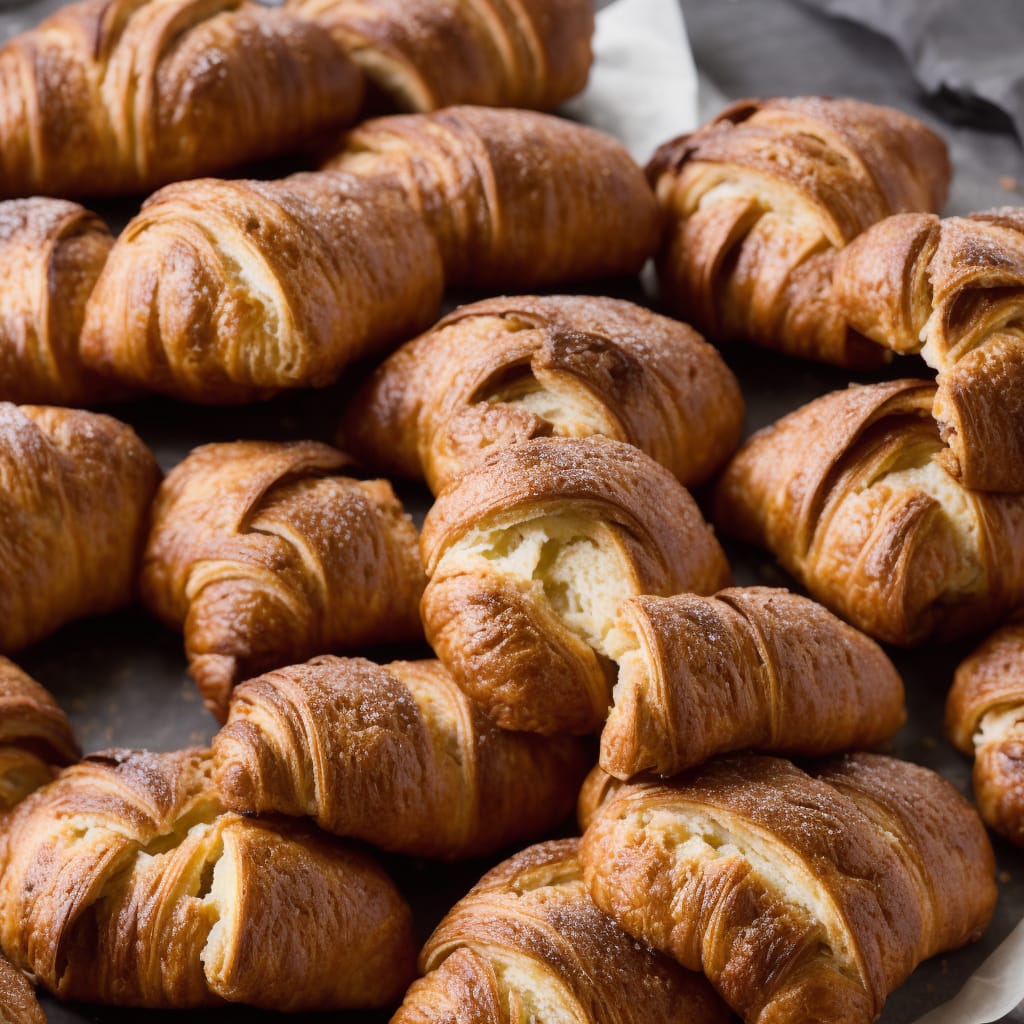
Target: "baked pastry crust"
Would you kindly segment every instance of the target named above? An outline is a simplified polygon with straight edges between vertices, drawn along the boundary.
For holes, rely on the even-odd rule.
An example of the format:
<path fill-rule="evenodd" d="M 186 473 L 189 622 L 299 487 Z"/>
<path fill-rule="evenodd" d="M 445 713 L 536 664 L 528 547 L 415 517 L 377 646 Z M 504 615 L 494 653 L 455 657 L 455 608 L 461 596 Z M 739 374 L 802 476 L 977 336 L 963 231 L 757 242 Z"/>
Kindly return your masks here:
<path fill-rule="evenodd" d="M 832 275 L 838 251 L 873 224 L 896 212 L 940 210 L 948 192 L 950 166 L 944 142 L 921 123 L 893 109 L 848 99 L 798 98 L 739 101 L 693 133 L 667 143 L 656 153 L 647 172 L 670 223 L 658 262 L 661 290 L 669 304 L 713 341 L 745 340 L 795 356 L 863 369 L 880 366 L 889 356 L 886 351 L 849 329 L 832 292 Z"/>
<path fill-rule="evenodd" d="M 209 444 L 195 450 L 169 474 L 156 499 L 141 579 L 143 601 L 164 623 L 184 631 L 190 670 L 210 710 L 223 720 L 234 684 L 272 668 L 301 661 L 326 650 L 416 640 L 422 636 L 417 607 L 425 582 L 418 558 L 416 529 L 386 480 L 359 481 L 343 475 L 351 460 L 336 449 L 314 442 L 252 442 Z"/>
<path fill-rule="evenodd" d="M 777 1024 L 807 1020 L 867 1024 L 878 1017 L 886 997 L 922 960 L 980 937 L 996 902 L 994 855 L 979 817 L 948 782 L 925 768 L 877 755 L 859 754 L 817 764 L 806 773 L 782 759 L 747 756 L 721 758 L 672 782 L 628 784 L 619 788 L 592 820 L 579 848 L 586 881 L 594 901 L 633 935 L 707 975 L 720 994 L 748 1024 Z"/>
<path fill-rule="evenodd" d="M 76 410 L 0 403 L 0 576 L 5 582 L 0 589 L 0 652 L 11 653 L 32 644 L 71 619 L 113 611 L 131 601 L 149 517 L 149 506 L 161 476 L 154 457 L 129 427 L 110 417 Z"/>
<path fill-rule="evenodd" d="M 10 964 L 4 957 L 0 954 L 0 1019 L 6 1024 L 46 1024 L 46 1018 L 25 975 Z"/>
<path fill-rule="evenodd" d="M 448 914 L 425 945 L 419 963 L 426 976 L 412 985 L 392 1024 L 526 1024 L 535 1021 L 593 1024 L 668 1024 L 682 1020 L 696 1024 L 725 1024 L 730 1015 L 704 980 L 632 940 L 595 906 L 585 891 L 577 855 L 578 840 L 569 839 L 540 844 L 522 851 L 489 872 Z"/>
<path fill-rule="evenodd" d="M 592 760 L 582 742 L 570 737 L 544 737 L 500 731 L 463 693 L 437 661 L 395 662 L 382 667 L 365 660 L 325 656 L 250 680 L 234 690 L 227 724 L 214 739 L 215 784 L 224 805 L 243 814 L 272 812 L 311 816 L 325 831 L 361 839 L 379 848 L 416 856 L 455 860 L 489 854 L 504 846 L 542 835 L 563 822 L 573 809 L 578 787 Z"/>
<path fill-rule="evenodd" d="M 520 296 L 486 300 L 458 308 L 425 334 L 403 346 L 379 367 L 347 410 L 339 434 L 339 444 L 382 473 L 425 479 L 436 494 L 488 448 L 543 436 L 605 436 L 633 444 L 670 469 L 685 486 L 696 486 L 709 480 L 740 443 L 745 405 L 736 379 L 715 350 L 686 325 L 621 300 L 584 296 Z"/>
<path fill-rule="evenodd" d="M 1024 601 L 1024 498 L 969 490 L 946 472 L 941 456 L 944 446 L 932 416 L 935 386 L 924 381 L 902 380 L 835 391 L 808 404 L 752 437 L 728 466 L 717 487 L 714 520 L 724 532 L 767 548 L 819 601 L 868 634 L 891 643 L 911 646 L 939 633 L 946 638 L 984 630 Z"/>
<path fill-rule="evenodd" d="M 398 998 L 413 971 L 414 942 L 410 910 L 384 872 L 362 852 L 336 842 L 295 821 L 247 819 L 221 808 L 210 785 L 210 761 L 207 752 L 192 750 L 168 754 L 112 751 L 90 756 L 18 806 L 6 823 L 0 884 L 0 940 L 14 963 L 33 972 L 44 986 L 61 998 L 147 1008 L 189 1008 L 229 1001 L 282 1011 L 306 1011 L 387 1005 Z"/>

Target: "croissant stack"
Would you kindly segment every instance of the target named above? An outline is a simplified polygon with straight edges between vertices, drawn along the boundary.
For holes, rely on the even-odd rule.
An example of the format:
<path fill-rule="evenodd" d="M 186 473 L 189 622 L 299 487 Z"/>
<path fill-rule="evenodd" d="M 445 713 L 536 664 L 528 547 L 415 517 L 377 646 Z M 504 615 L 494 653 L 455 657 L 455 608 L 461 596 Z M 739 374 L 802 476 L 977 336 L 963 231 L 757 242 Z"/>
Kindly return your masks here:
<path fill-rule="evenodd" d="M 439 3 L 435 0 L 289 0 L 289 10 L 317 20 L 360 66 L 376 90 L 392 104 L 406 110 L 423 111 L 464 103 L 503 107 L 525 107 L 549 110 L 582 90 L 587 80 L 592 57 L 590 43 L 594 28 L 594 7 L 590 0 L 479 0 L 473 3 Z"/>
<path fill-rule="evenodd" d="M 148 522 L 150 502 L 161 477 L 155 459 L 130 428 L 111 417 L 73 410 L 0 403 L 0 579 L 0 652 L 11 653 L 29 645 L 74 618 L 111 611 L 129 603 L 134 594 L 138 566 Z"/>
<path fill-rule="evenodd" d="M 882 365 L 887 352 L 848 327 L 831 285 L 838 252 L 872 225 L 895 213 L 940 210 L 948 190 L 950 167 L 944 143 L 921 123 L 895 110 L 852 100 L 806 97 L 739 102 L 697 131 L 663 145 L 646 170 L 670 223 L 658 262 L 662 293 L 674 308 L 713 341 L 745 340 L 789 354 L 844 366 L 867 368 Z"/>
<path fill-rule="evenodd" d="M 671 782 L 631 784 L 618 788 L 593 816 L 579 849 L 587 887 L 598 906 L 638 939 L 669 954 L 691 970 L 703 970 L 720 994 L 747 1024 L 793 1024 L 818 1020 L 838 1024 L 869 1024 L 880 1014 L 885 998 L 922 960 L 980 937 L 992 914 L 996 898 L 994 857 L 984 828 L 974 811 L 943 778 L 919 766 L 875 755 L 859 754 L 819 764 L 806 773 L 785 760 L 752 756 L 724 758 Z"/>
<path fill-rule="evenodd" d="M 882 221 L 850 245 L 836 263 L 835 294 L 848 321 L 859 332 L 898 352 L 919 352 L 939 374 L 933 412 L 947 447 L 937 458 L 967 488 L 1011 492 L 1024 491 L 1024 317 L 1024 209 L 1005 208 L 946 220 L 927 214 L 907 214 Z"/>
<path fill-rule="evenodd" d="M 351 462 L 342 452 L 315 442 L 238 442 L 206 445 L 195 450 L 169 474 L 155 501 L 152 529 L 145 552 L 141 584 L 143 600 L 162 621 L 184 632 L 189 666 L 209 708 L 223 720 L 233 685 L 276 666 L 291 664 L 333 648 L 411 641 L 422 636 L 416 607 L 425 584 L 417 553 L 417 531 L 386 480 L 359 481 L 341 475 Z"/>
<path fill-rule="evenodd" d="M 193 750 L 167 754 L 115 751 L 89 757 L 17 807 L 7 822 L 0 890 L 0 940 L 9 957 L 60 998 L 151 1008 L 189 1008 L 231 1001 L 283 1012 L 386 1005 L 398 998 L 410 976 L 414 954 L 411 912 L 385 874 L 364 854 L 330 840 L 299 823 L 248 819 L 222 809 L 211 787 L 209 755 Z"/>
<path fill-rule="evenodd" d="M 308 814 L 326 831 L 362 839 L 377 847 L 411 855 L 455 860 L 487 854 L 509 843 L 541 835 L 562 822 L 573 808 L 580 782 L 592 762 L 580 741 L 566 737 L 546 738 L 500 731 L 471 703 L 437 661 L 395 662 L 382 667 L 362 659 L 322 657 L 245 682 L 234 691 L 227 724 L 213 741 L 216 786 L 225 806 L 242 813 Z"/>
<path fill-rule="evenodd" d="M 46 1017 L 36 999 L 33 991 L 24 974 L 13 966 L 0 954 L 0 1019 L 6 1024 L 46 1024 Z"/>
<path fill-rule="evenodd" d="M 27 795 L 53 778 L 55 767 L 70 764 L 78 759 L 79 751 L 69 722 L 50 694 L 7 658 L 0 657 L 0 815 L 9 810 Z"/>
<path fill-rule="evenodd" d="M 504 728 L 545 733 L 599 731 L 610 705 L 613 663 L 620 642 L 613 617 L 621 601 L 634 595 L 716 591 L 729 582 L 729 570 L 723 553 L 688 492 L 666 470 L 636 448 L 618 441 L 596 438 L 541 438 L 490 451 L 439 496 L 424 523 L 420 549 L 429 581 L 422 600 L 422 617 L 428 641 L 458 684 Z"/>
<path fill-rule="evenodd" d="M 945 470 L 942 455 L 944 446 L 931 414 L 936 387 L 923 381 L 904 380 L 846 389 L 817 399 L 753 436 L 733 459 L 719 483 L 715 501 L 715 523 L 725 532 L 768 549 L 821 602 L 870 635 L 891 643 L 910 646 L 937 634 L 948 638 L 987 628 L 1024 600 L 1024 497 L 967 490 Z"/>
<path fill-rule="evenodd" d="M 975 757 L 973 776 L 975 799 L 982 817 L 989 826 L 1018 845 L 1024 845 L 1024 624 L 1012 623 L 997 630 L 958 667 L 947 703 L 946 716 L 947 732 L 955 745 L 964 753 Z"/>
<path fill-rule="evenodd" d="M 171 181 L 221 170 L 255 159 L 283 153 L 323 131 L 353 121 L 362 101 L 361 74 L 324 29 L 291 13 L 237 0 L 86 0 L 63 8 L 39 26 L 10 40 L 0 52 L 0 196 L 49 195 L 112 195 L 141 192 Z"/>
<path fill-rule="evenodd" d="M 879 646 L 808 599 L 778 589 L 756 587 L 727 589 L 711 597 L 684 594 L 671 597 L 637 597 L 622 603 L 615 624 L 622 639 L 617 657 L 619 672 L 612 709 L 601 735 L 601 768 L 623 780 L 647 771 L 670 777 L 719 753 L 747 749 L 811 756 L 873 746 L 894 736 L 905 720 L 903 682 Z"/>
<path fill-rule="evenodd" d="M 725 1024 L 729 1014 L 704 980 L 635 942 L 597 908 L 586 893 L 577 856 L 578 840 L 562 840 L 529 847 L 492 870 L 451 910 L 428 941 L 419 961 L 426 976 L 411 987 L 392 1024 L 528 1024 L 532 1021 L 572 1021 L 579 1024 L 666 1024 L 683 1020 L 696 1024 Z"/>

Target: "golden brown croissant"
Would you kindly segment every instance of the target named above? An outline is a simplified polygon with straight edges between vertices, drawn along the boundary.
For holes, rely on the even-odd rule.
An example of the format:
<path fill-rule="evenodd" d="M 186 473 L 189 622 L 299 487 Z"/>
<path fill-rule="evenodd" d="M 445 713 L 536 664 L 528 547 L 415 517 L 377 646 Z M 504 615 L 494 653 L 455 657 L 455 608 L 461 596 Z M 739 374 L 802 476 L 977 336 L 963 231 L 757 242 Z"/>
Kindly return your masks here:
<path fill-rule="evenodd" d="M 580 782 L 592 762 L 581 742 L 569 737 L 544 737 L 500 731 L 462 692 L 437 661 L 395 662 L 383 667 L 364 660 L 325 656 L 250 680 L 234 691 L 227 725 L 214 738 L 215 783 L 225 806 L 242 813 L 279 813 L 310 816 L 328 832 L 362 839 L 377 847 L 412 855 L 453 860 L 487 854 L 509 843 L 533 838 L 560 824 L 572 810 Z"/>
<path fill-rule="evenodd" d="M 350 362 L 386 350 L 429 324 L 437 316 L 443 289 L 442 269 L 435 241 L 396 183 L 322 173 L 298 174 L 276 182 L 201 180 L 172 185 L 153 196 L 120 236 L 88 304 L 82 339 L 83 360 L 96 370 L 129 383 L 190 401 L 228 404 L 268 397 L 282 389 L 330 384 Z"/>
<path fill-rule="evenodd" d="M 319 132 L 353 121 L 362 100 L 361 74 L 325 30 L 290 13 L 239 0 L 86 0 L 64 7 L 38 27 L 10 40 L 0 51 L 0 196 L 7 198 L 38 193 L 53 195 L 110 195 L 141 192 L 168 182 L 226 169 L 240 163 L 285 152 Z"/>
<path fill-rule="evenodd" d="M 169 474 L 158 494 L 142 571 L 142 596 L 149 609 L 173 628 L 183 629 L 190 670 L 212 712 L 224 719 L 233 685 L 269 669 L 299 661 L 335 648 L 407 641 L 422 637 L 417 605 L 425 582 L 418 558 L 416 529 L 386 480 L 357 481 L 340 474 L 350 465 L 347 455 L 316 442 L 239 442 L 205 445 L 195 450 Z"/>
<path fill-rule="evenodd" d="M 419 210 L 439 241 L 448 284 L 523 290 L 577 280 L 636 274 L 656 249 L 659 230 L 658 206 L 640 168 L 616 140 L 595 130 L 560 118 L 526 111 L 459 107 L 430 114 L 387 117 L 366 122 L 347 135 L 341 152 L 324 166 L 375 179 L 395 176 L 402 182 L 408 204 Z"/>
<path fill-rule="evenodd" d="M 430 331 L 393 354 L 376 372 L 346 412 L 338 442 L 380 472 L 426 479 L 435 493 L 489 448 L 540 436 L 584 436 L 598 434 L 634 444 L 671 470 L 687 487 L 705 482 L 735 449 L 742 433 L 744 406 L 737 382 L 716 351 L 685 325 L 621 300 L 581 296 L 520 297 L 487 300 L 457 309 Z"/>
<path fill-rule="evenodd" d="M 849 329 L 832 294 L 832 275 L 837 253 L 868 227 L 893 213 L 938 210 L 945 201 L 951 170 L 944 143 L 921 123 L 893 109 L 848 99 L 803 98 L 740 101 L 694 133 L 663 145 L 647 169 L 671 224 L 659 258 L 659 276 L 665 300 L 713 341 L 745 340 L 793 355 L 846 366 L 874 367 L 886 360 L 886 352 Z"/>
<path fill-rule="evenodd" d="M 869 1024 L 878 1017 L 885 999 L 922 960 L 980 937 L 991 916 L 996 898 L 994 855 L 979 817 L 948 782 L 925 768 L 877 755 L 859 754 L 815 765 L 808 774 L 783 759 L 747 756 L 723 758 L 670 782 L 622 785 L 597 813 L 581 841 L 580 855 L 588 888 L 596 903 L 628 932 L 694 970 L 703 970 L 719 993 L 748 1024 Z"/>
<path fill-rule="evenodd" d="M 11 661 L 0 656 L 0 815 L 9 810 L 27 795 L 53 778 L 56 767 L 69 764 L 79 759 L 79 750 L 68 719 L 49 693 Z"/>
<path fill-rule="evenodd" d="M 617 657 L 620 668 L 612 709 L 601 735 L 600 767 L 622 780 L 647 771 L 669 777 L 723 752 L 750 749 L 808 756 L 872 747 L 895 735 L 905 720 L 903 684 L 894 667 L 879 646 L 808 599 L 775 588 L 729 588 L 710 598 L 687 594 L 664 598 L 644 596 L 623 602 L 615 623 L 624 639 Z"/>
<path fill-rule="evenodd" d="M 153 456 L 129 427 L 111 417 L 74 410 L 0 403 L 0 580 L 0 652 L 12 653 L 42 638 L 70 619 L 107 612 L 129 603 L 135 591 L 136 575 L 149 517 L 149 506 L 161 475 Z"/>
<path fill-rule="evenodd" d="M 294 821 L 247 819 L 222 808 L 210 783 L 211 763 L 207 752 L 193 750 L 167 754 L 121 751 L 92 755 L 19 805 L 8 819 L 0 884 L 0 940 L 14 964 L 32 971 L 43 985 L 62 998 L 151 1008 L 188 1008 L 230 1001 L 281 1011 L 323 1010 L 385 1005 L 397 999 L 410 978 L 415 952 L 410 910 L 386 874 L 366 855 Z"/>
<path fill-rule="evenodd" d="M 84 208 L 61 200 L 35 198 L 0 203 L 0 400 L 74 405 L 94 403 L 114 395 L 112 386 L 84 368 L 79 355 L 79 341 L 86 303 L 114 241 L 104 222 Z"/>
<path fill-rule="evenodd" d="M 444 3 L 437 0 L 288 0 L 289 9 L 319 22 L 362 69 L 371 83 L 393 105 L 405 110 L 424 111 L 465 103 L 502 107 L 522 107 L 549 110 L 584 89 L 592 60 L 591 39 L 594 28 L 593 0 L 475 0 L 471 3 Z"/>
<path fill-rule="evenodd" d="M 689 494 L 667 470 L 629 444 L 596 438 L 539 438 L 489 452 L 441 494 L 426 518 L 420 545 L 428 580 L 421 611 L 428 641 L 461 687 L 503 727 L 545 733 L 599 731 L 610 705 L 613 662 L 621 642 L 613 617 L 622 599 L 643 594 L 710 593 L 729 583 L 729 569 L 721 549 Z"/>
<path fill-rule="evenodd" d="M 46 1024 L 46 1018 L 25 975 L 10 964 L 4 957 L 0 954 L 0 1020 L 5 1024 Z"/>
<path fill-rule="evenodd" d="M 594 905 L 584 888 L 575 839 L 543 843 L 522 851 L 489 872 L 448 914 L 425 945 L 419 963 L 426 976 L 412 986 L 392 1024 L 591 1024 L 726 1024 L 730 1014 L 705 981 L 631 939 Z"/>
<path fill-rule="evenodd" d="M 1024 317 L 1024 209 L 1006 208 L 942 220 L 930 214 L 907 214 L 887 219 L 867 231 L 839 256 L 835 276 L 835 296 L 852 328 L 897 352 L 919 352 L 939 374 L 933 411 L 947 448 L 936 457 L 966 488 L 1011 492 L 1024 492 Z"/>
<path fill-rule="evenodd" d="M 904 380 L 841 390 L 815 400 L 753 436 L 730 463 L 717 488 L 714 522 L 725 532 L 769 549 L 814 597 L 865 632 L 888 642 L 909 646 L 939 632 L 948 637 L 986 628 L 1024 600 L 1024 497 L 969 491 L 946 472 L 939 457 L 944 447 L 931 413 L 935 387 L 923 381 Z"/>
<path fill-rule="evenodd" d="M 994 633 L 958 667 L 948 699 L 946 714 L 947 731 L 954 744 L 964 753 L 975 756 L 973 779 L 975 799 L 982 817 L 989 826 L 1018 845 L 1024 846 L 1024 624 L 1018 622 L 1004 626 Z"/>

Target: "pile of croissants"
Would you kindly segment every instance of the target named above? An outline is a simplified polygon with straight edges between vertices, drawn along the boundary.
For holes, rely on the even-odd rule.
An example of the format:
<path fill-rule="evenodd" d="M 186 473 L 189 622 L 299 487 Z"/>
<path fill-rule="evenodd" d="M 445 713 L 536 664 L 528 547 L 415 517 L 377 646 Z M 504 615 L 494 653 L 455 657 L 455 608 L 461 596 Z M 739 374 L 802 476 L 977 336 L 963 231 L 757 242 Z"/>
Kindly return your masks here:
<path fill-rule="evenodd" d="M 188 669 L 221 727 L 209 748 L 165 753 L 112 749 L 81 757 L 69 720 L 41 684 L 0 656 L 0 1006 L 4 1024 L 44 1021 L 30 982 L 63 999 L 133 1008 L 192 1008 L 233 1002 L 281 1012 L 398 1006 L 394 1024 L 725 1024 L 869 1024 L 920 961 L 981 937 L 996 906 L 995 857 L 984 824 L 1024 846 L 1024 621 L 1012 617 L 1024 604 L 1024 212 L 1012 208 L 941 220 L 951 170 L 942 140 L 904 113 L 847 99 L 748 100 L 659 150 L 644 172 L 614 139 L 546 112 L 584 87 L 591 61 L 592 0 L 293 0 L 274 10 L 240 0 L 82 0 L 0 49 L 0 476 L 0 655 L 15 655 L 71 621 L 140 602 L 183 639 Z M 327 440 L 207 443 L 164 474 L 128 425 L 89 409 L 150 394 L 227 406 L 330 383 L 368 360 L 372 367 Z M 949 738 L 975 761 L 975 808 L 935 772 L 879 753 L 907 720 L 902 680 L 883 649 L 998 628 L 958 669 L 947 707 Z M 901 353 L 920 353 L 936 379 L 888 380 L 827 394 L 746 440 L 738 380 L 706 337 L 871 372 Z M 448 863 L 517 849 L 453 907 L 419 952 L 409 904 L 369 849 Z M 809 596 L 769 587 L 738 587 L 704 508 L 720 533 L 767 548 Z M 653 256 L 665 316 L 620 299 L 550 292 L 638 273 Z M 134 193 L 160 186 L 119 236 L 73 199 Z M 298 150 L 320 168 L 275 180 L 198 178 Z M 436 498 L 419 530 L 388 479 L 422 480 Z M 361 654 L 426 641 L 436 657 L 379 664 Z M 439 315 L 449 287 L 503 293 Z M 583 836 L 532 843 L 558 833 L 575 809 Z"/>

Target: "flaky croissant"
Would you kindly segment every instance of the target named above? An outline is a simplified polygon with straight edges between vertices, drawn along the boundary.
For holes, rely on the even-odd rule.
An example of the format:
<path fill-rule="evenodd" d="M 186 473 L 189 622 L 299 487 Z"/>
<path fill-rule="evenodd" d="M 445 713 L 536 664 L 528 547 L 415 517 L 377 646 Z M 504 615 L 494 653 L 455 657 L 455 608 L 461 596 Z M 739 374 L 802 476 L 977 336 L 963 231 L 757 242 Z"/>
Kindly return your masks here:
<path fill-rule="evenodd" d="M 414 640 L 422 636 L 416 608 L 425 582 L 418 558 L 416 529 L 386 480 L 360 481 L 341 475 L 350 462 L 340 451 L 315 442 L 236 442 L 198 447 L 167 476 L 154 505 L 153 525 L 144 556 L 141 586 L 144 603 L 165 623 L 184 631 L 190 670 L 212 712 L 224 719 L 233 685 L 269 669 L 299 661 L 336 648 Z"/>
<path fill-rule="evenodd" d="M 692 134 L 667 143 L 656 153 L 647 172 L 670 223 L 657 265 L 664 299 L 713 341 L 746 340 L 785 353 L 844 366 L 873 367 L 887 359 L 886 351 L 850 330 L 832 294 L 832 275 L 837 253 L 868 227 L 893 213 L 940 210 L 948 190 L 950 167 L 944 143 L 921 123 L 893 109 L 851 100 L 808 97 L 738 102 Z"/>
<path fill-rule="evenodd" d="M 948 782 L 925 768 L 877 755 L 859 754 L 815 765 L 808 774 L 783 759 L 747 756 L 723 758 L 668 783 L 625 784 L 597 811 L 580 844 L 586 884 L 596 903 L 628 932 L 694 970 L 701 970 L 747 1024 L 869 1024 L 877 1018 L 887 997 L 922 960 L 980 937 L 991 916 L 996 899 L 994 855 L 979 817 Z"/>
<path fill-rule="evenodd" d="M 83 367 L 79 353 L 79 341 L 86 303 L 114 241 L 105 223 L 79 205 L 55 199 L 34 198 L 0 203 L 0 400 L 65 405 L 88 405 L 114 395 L 111 385 Z"/>
<path fill-rule="evenodd" d="M 69 722 L 49 692 L 8 659 L 0 657 L 0 816 L 33 791 L 53 779 L 56 767 L 70 764 L 79 758 L 79 750 Z"/>
<path fill-rule="evenodd" d="M 656 200 L 641 171 L 621 144 L 605 134 L 561 118 L 525 111 L 459 107 L 430 114 L 387 117 L 365 122 L 345 137 L 342 150 L 324 166 L 368 178 L 395 177 L 401 182 L 409 205 L 419 210 L 439 241 L 448 284 L 522 290 L 587 279 L 636 274 L 658 246 L 659 220 Z"/>
<path fill-rule="evenodd" d="M 129 427 L 111 417 L 74 410 L 0 403 L 0 580 L 0 652 L 12 653 L 42 638 L 70 619 L 107 612 L 128 604 L 134 595 L 137 570 L 149 517 L 149 506 L 161 475 L 154 457 Z"/>
<path fill-rule="evenodd" d="M 622 780 L 647 771 L 669 777 L 723 752 L 749 749 L 807 756 L 861 749 L 889 740 L 905 722 L 903 684 L 894 667 L 879 646 L 808 599 L 776 588 L 729 588 L 710 598 L 687 594 L 664 598 L 644 596 L 625 601 L 616 616 L 616 628 L 624 638 L 617 656 L 620 669 L 611 712 L 601 734 L 601 768 Z"/>
<path fill-rule="evenodd" d="M 283 153 L 319 132 L 352 122 L 362 100 L 361 74 L 325 30 L 290 13 L 239 0 L 86 0 L 66 6 L 36 28 L 10 40 L 0 51 L 0 198 L 30 195 L 111 195 L 141 192 L 175 180 L 223 170 L 246 161 Z"/>
<path fill-rule="evenodd" d="M 435 241 L 396 183 L 321 172 L 295 175 L 276 182 L 201 180 L 172 185 L 152 196 L 119 237 L 88 304 L 82 338 L 82 359 L 97 371 L 131 384 L 189 401 L 228 404 L 269 397 L 282 389 L 329 384 L 353 361 L 385 350 L 431 323 L 440 307 L 444 279 Z"/>
<path fill-rule="evenodd" d="M 591 38 L 594 28 L 593 0 L 477 0 L 473 3 L 442 3 L 437 0 L 288 0 L 288 9 L 319 22 L 362 69 L 373 86 L 392 105 L 404 110 L 421 111 L 468 103 L 499 107 L 522 107 L 549 110 L 584 89 L 591 63 Z"/>
<path fill-rule="evenodd" d="M 735 449 L 742 433 L 744 406 L 737 382 L 716 351 L 685 325 L 621 300 L 582 296 L 520 297 L 487 300 L 457 309 L 427 333 L 401 348 L 377 370 L 344 415 L 338 443 L 381 472 L 426 479 L 435 494 L 489 448 L 541 436 L 584 436 L 598 434 L 634 444 L 672 471 L 687 487 L 705 482 Z"/>
<path fill-rule="evenodd" d="M 460 686 L 504 728 L 546 733 L 599 731 L 610 705 L 613 663 L 620 641 L 613 618 L 622 599 L 643 594 L 710 593 L 729 583 L 729 569 L 721 549 L 689 494 L 668 471 L 633 446 L 600 437 L 585 438 L 541 438 L 490 451 L 442 493 L 428 514 L 421 539 L 422 560 L 429 578 L 421 609 L 427 639 Z"/>
<path fill-rule="evenodd" d="M 946 729 L 954 744 L 965 754 L 974 756 L 973 782 L 975 799 L 982 817 L 989 826 L 1018 845 L 1024 846 L 1024 623 L 1015 622 L 998 629 L 957 668 L 946 710 Z"/>
<path fill-rule="evenodd" d="M 325 656 L 250 680 L 234 690 L 227 724 L 213 740 L 216 786 L 225 806 L 242 813 L 279 813 L 310 816 L 328 832 L 362 839 L 377 847 L 412 855 L 453 860 L 485 855 L 509 843 L 533 838 L 560 824 L 572 810 L 580 782 L 593 761 L 580 741 L 567 737 L 544 737 L 500 731 L 462 692 L 437 661 L 395 662 L 382 667 L 365 660 Z"/>
<path fill-rule="evenodd" d="M 46 1024 L 46 1018 L 25 975 L 13 966 L 0 953 L 0 1020 L 5 1024 Z"/>
<path fill-rule="evenodd" d="M 966 488 L 1008 492 L 1024 492 L 1024 279 L 1024 209 L 1008 208 L 944 220 L 930 214 L 907 214 L 886 219 L 863 234 L 838 256 L 834 292 L 848 322 L 860 333 L 898 352 L 919 352 L 938 375 L 933 411 L 947 448 L 936 457 Z"/>
<path fill-rule="evenodd" d="M 578 840 L 570 839 L 539 844 L 522 851 L 489 872 L 447 915 L 422 950 L 420 965 L 426 976 L 412 985 L 392 1024 L 530 1024 L 677 1024 L 725 1024 L 730 1015 L 704 980 L 632 940 L 595 906 L 585 890 L 577 854 Z"/>
<path fill-rule="evenodd" d="M 1024 600 L 1024 496 L 969 491 L 945 471 L 940 457 L 944 447 L 931 413 L 936 388 L 923 381 L 903 380 L 842 390 L 819 398 L 753 436 L 734 458 L 718 484 L 714 521 L 725 532 L 769 549 L 814 597 L 864 631 L 887 642 L 910 646 L 938 633 L 949 637 L 987 628 Z"/>
<path fill-rule="evenodd" d="M 7 820 L 0 892 L 0 941 L 14 964 L 32 971 L 44 986 L 62 998 L 138 1007 L 187 1008 L 229 1001 L 282 1011 L 305 1011 L 386 1005 L 398 998 L 413 971 L 414 941 L 410 909 L 383 871 L 363 853 L 334 841 L 296 821 L 248 819 L 222 809 L 210 784 L 209 754 L 193 750 L 168 754 L 116 751 L 91 756 L 21 803 Z"/>

